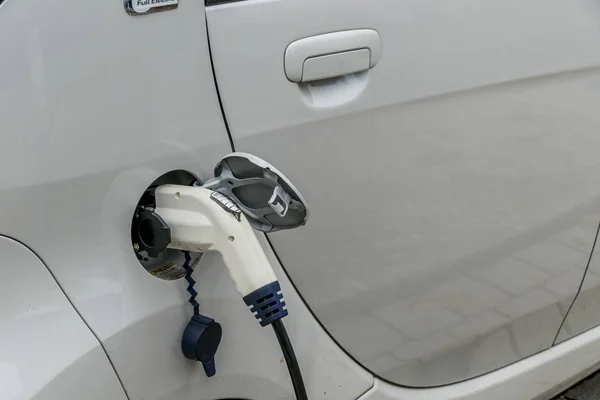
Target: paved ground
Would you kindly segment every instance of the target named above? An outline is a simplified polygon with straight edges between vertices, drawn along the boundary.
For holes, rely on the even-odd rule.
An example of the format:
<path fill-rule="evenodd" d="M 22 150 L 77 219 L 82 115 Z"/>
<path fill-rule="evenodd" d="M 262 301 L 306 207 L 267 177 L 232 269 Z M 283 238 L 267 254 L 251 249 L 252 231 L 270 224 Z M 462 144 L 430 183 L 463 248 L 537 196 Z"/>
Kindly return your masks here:
<path fill-rule="evenodd" d="M 568 390 L 561 395 L 552 400 L 600 400 L 600 372 L 596 372 L 595 374 L 584 380 Z"/>

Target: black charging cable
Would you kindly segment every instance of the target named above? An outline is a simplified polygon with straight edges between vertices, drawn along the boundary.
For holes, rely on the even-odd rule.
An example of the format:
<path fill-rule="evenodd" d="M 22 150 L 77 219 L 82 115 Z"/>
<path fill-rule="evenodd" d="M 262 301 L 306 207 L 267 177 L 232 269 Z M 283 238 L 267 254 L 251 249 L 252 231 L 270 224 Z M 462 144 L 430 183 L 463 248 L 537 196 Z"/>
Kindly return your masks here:
<path fill-rule="evenodd" d="M 284 356 L 292 382 L 295 394 L 297 400 L 308 400 L 307 394 L 302 375 L 294 350 L 284 325 L 282 319 L 275 320 L 271 324 L 276 335 Z"/>

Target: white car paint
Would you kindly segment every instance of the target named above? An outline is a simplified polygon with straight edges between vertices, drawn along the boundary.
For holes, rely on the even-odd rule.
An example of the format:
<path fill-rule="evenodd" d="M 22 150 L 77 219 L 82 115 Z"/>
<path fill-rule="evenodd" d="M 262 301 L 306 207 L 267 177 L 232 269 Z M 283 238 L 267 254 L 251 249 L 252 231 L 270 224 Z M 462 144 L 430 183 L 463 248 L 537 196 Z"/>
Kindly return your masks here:
<path fill-rule="evenodd" d="M 270 235 L 295 285 L 334 339 L 369 370 L 400 383 L 423 387 L 477 375 L 522 360 L 468 381 L 434 389 L 407 389 L 383 383 L 345 353 L 318 324 L 286 276 L 263 237 L 259 237 L 283 287 L 290 312 L 286 320 L 312 399 L 374 399 L 435 398 L 459 399 L 530 398 L 554 392 L 597 365 L 597 328 L 526 359 L 551 345 L 567 307 L 577 291 L 589 247 L 573 242 L 572 229 L 592 238 L 598 220 L 596 171 L 598 76 L 597 2 L 590 1 L 494 1 L 272 0 L 230 4 L 207 9 L 211 46 L 221 98 L 236 147 L 261 155 L 283 170 L 306 195 L 313 213 L 307 228 Z M 184 283 L 162 281 L 149 275 L 134 258 L 129 233 L 134 206 L 147 185 L 168 170 L 187 169 L 206 181 L 217 161 L 231 150 L 211 70 L 203 4 L 184 0 L 176 10 L 138 17 L 126 15 L 121 2 L 41 2 L 5 0 L 0 8 L 0 52 L 4 60 L 0 77 L 0 172 L 0 233 L 22 241 L 40 256 L 72 302 L 73 310 L 38 259 L 14 241 L 2 254 L 8 259 L 22 257 L 23 269 L 9 268 L 1 282 L 0 325 L 1 345 L 11 344 L 1 357 L 10 395 L 19 399 L 122 398 L 123 393 L 108 362 L 109 358 L 130 399 L 183 400 L 240 397 L 264 400 L 292 398 L 291 385 L 272 331 L 261 328 L 243 305 L 218 256 L 206 255 L 195 273 L 202 311 L 222 322 L 225 334 L 217 358 L 217 377 L 206 379 L 200 366 L 182 357 L 178 341 L 191 312 Z M 283 67 L 284 50 L 293 41 L 313 35 L 349 29 L 376 29 L 382 40 L 381 60 L 370 72 L 301 87 L 287 80 Z M 43 354 L 53 365 L 35 363 L 39 350 L 26 344 L 19 326 L 29 269 L 38 270 L 40 305 L 59 304 L 61 312 L 33 326 L 47 335 Z M 425 332 L 438 315 L 465 318 L 464 337 L 451 323 L 437 332 Z M 477 269 L 492 274 L 492 283 L 475 281 L 470 273 Z M 497 310 L 477 308 L 495 297 L 507 302 Z M 515 276 L 499 274 L 491 258 L 503 263 L 499 271 L 517 271 Z M 516 261 L 507 255 L 518 250 L 531 251 Z M 51 329 L 67 322 L 60 336 Z M 325 179 L 328 170 L 338 178 Z M 408 325 L 417 331 L 401 333 Z"/>
<path fill-rule="evenodd" d="M 124 391 L 101 346 L 75 311 L 45 266 L 35 254 L 21 244 L 9 238 L 0 236 L 0 253 L 2 257 L 3 276 L 0 280 L 0 394 L 1 400 L 56 400 L 60 399 L 127 400 Z"/>
<path fill-rule="evenodd" d="M 219 256 L 207 255 L 195 274 L 202 312 L 216 318 L 224 327 L 224 336 L 216 359 L 217 377 L 206 379 L 200 365 L 186 359 L 180 349 L 181 334 L 192 313 L 184 281 L 166 282 L 147 273 L 135 258 L 130 239 L 131 221 L 135 206 L 147 186 L 166 171 L 186 169 L 207 181 L 220 158 L 231 151 L 218 102 L 210 63 L 202 2 L 183 1 L 177 10 L 136 17 L 126 14 L 120 2 L 34 2 L 6 0 L 0 8 L 0 52 L 4 61 L 0 78 L 0 119 L 3 131 L 0 137 L 0 233 L 13 236 L 34 250 L 42 258 L 96 337 L 101 341 L 131 400 L 206 400 L 231 397 L 270 400 L 290 398 L 292 387 L 273 330 L 260 327 L 239 297 Z M 280 269 L 276 269 L 292 316 L 286 323 L 303 368 L 311 398 L 353 399 L 371 388 L 374 378 L 345 355 L 318 326 L 285 280 Z M 89 330 L 64 329 L 61 340 L 49 336 L 48 348 L 72 345 L 73 349 L 63 355 L 81 375 L 83 384 L 94 377 L 95 369 L 84 359 L 80 365 L 73 356 L 91 346 Z M 38 354 L 24 345 L 14 347 L 26 365 L 19 373 L 55 371 L 55 380 L 61 378 L 59 367 L 46 371 L 38 364 L 28 362 Z M 3 263 L 2 285 L 22 288 L 19 270 Z M 84 399 L 75 383 L 55 396 L 47 395 L 39 400 Z M 118 400 L 109 386 L 93 395 Z M 0 291 L 1 304 L 13 304 L 12 294 Z M 0 330 L 8 324 L 4 308 L 0 306 Z M 26 388 L 30 400 L 41 383 Z"/>
<path fill-rule="evenodd" d="M 312 221 L 304 228 L 271 236 L 275 250 L 312 311 L 336 341 L 372 372 L 399 385 L 426 387 L 448 384 L 479 376 L 550 348 L 581 282 L 592 245 L 572 245 L 576 231 L 593 240 L 600 217 L 598 169 L 600 78 L 600 34 L 597 23 L 600 13 L 598 2 L 550 0 L 506 1 L 294 0 L 237 2 L 206 8 L 215 76 L 236 150 L 254 153 L 276 165 L 298 185 L 311 205 Z M 377 30 L 381 38 L 381 60 L 367 72 L 308 84 L 288 82 L 281 60 L 290 43 L 326 33 L 365 29 Z"/>
<path fill-rule="evenodd" d="M 359 398 L 359 400 L 477 400 L 533 399 L 537 400 L 548 399 L 564 390 L 570 385 L 575 383 L 597 368 L 600 362 L 600 355 L 597 351 L 600 341 L 600 326 L 543 352 L 509 366 L 475 379 L 443 387 L 426 389 L 414 389 L 398 387 L 377 379 L 371 390 Z"/>
<path fill-rule="evenodd" d="M 598 325 L 600 318 L 600 310 L 598 306 L 600 303 L 600 250 L 596 242 L 594 253 L 591 259 L 579 292 L 561 328 L 556 340 L 559 343 L 576 336 Z M 589 238 L 580 238 L 580 244 L 589 242 Z"/>

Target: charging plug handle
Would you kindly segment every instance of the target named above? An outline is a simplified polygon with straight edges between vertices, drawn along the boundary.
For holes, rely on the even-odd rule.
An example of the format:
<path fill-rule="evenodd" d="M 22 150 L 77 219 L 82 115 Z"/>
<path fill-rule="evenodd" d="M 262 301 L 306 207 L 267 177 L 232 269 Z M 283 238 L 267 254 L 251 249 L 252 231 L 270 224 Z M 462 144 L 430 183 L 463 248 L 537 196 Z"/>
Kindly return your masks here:
<path fill-rule="evenodd" d="M 156 207 L 155 211 L 170 228 L 171 240 L 168 247 L 188 251 L 216 251 L 220 253 L 238 292 L 264 327 L 273 321 L 287 315 L 280 286 L 271 265 L 246 217 L 231 199 L 224 195 L 202 187 L 193 187 L 173 185 L 164 185 L 155 190 Z"/>

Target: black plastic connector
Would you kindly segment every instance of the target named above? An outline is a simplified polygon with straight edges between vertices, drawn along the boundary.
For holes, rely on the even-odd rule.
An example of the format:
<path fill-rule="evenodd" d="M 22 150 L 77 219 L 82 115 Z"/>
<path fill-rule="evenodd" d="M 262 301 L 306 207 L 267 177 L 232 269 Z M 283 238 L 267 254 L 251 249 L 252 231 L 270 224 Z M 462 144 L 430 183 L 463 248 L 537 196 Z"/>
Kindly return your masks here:
<path fill-rule="evenodd" d="M 169 227 L 163 219 L 152 208 L 144 208 L 140 213 L 135 216 L 132 225 L 132 241 L 139 246 L 139 251 L 146 251 L 149 257 L 157 257 L 165 250 L 171 241 L 171 232 Z"/>

